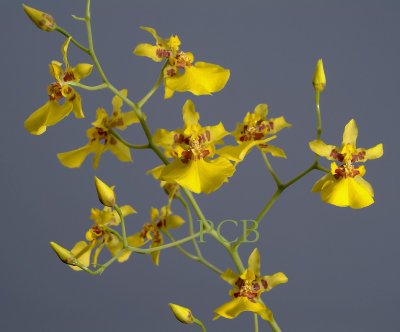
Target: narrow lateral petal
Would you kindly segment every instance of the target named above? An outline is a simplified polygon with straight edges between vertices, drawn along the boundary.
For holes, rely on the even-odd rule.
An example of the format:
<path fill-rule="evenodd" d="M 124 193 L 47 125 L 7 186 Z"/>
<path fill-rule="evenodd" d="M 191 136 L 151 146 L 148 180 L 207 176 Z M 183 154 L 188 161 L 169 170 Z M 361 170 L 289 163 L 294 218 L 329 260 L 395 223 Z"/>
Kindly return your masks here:
<path fill-rule="evenodd" d="M 289 282 L 288 281 L 288 279 L 284 273 L 280 272 L 276 273 L 271 276 L 263 276 L 261 279 L 261 284 L 263 288 L 263 291 L 268 291 L 272 289 L 274 287 L 280 284 Z"/>
<path fill-rule="evenodd" d="M 220 275 L 220 277 L 234 287 L 236 286 L 236 283 L 240 276 L 236 273 L 231 270 L 232 269 L 227 269 L 224 273 Z"/>
<path fill-rule="evenodd" d="M 309 146 L 312 151 L 318 155 L 326 158 L 329 160 L 336 160 L 331 156 L 331 152 L 334 150 L 339 151 L 341 150 L 337 147 L 333 145 L 328 145 L 323 142 L 324 141 L 319 140 L 315 140 L 310 142 L 309 141 Z"/>
<path fill-rule="evenodd" d="M 166 227 L 167 229 L 172 228 L 176 228 L 180 227 L 184 222 L 185 224 L 185 220 L 183 220 L 180 216 L 176 215 L 166 216 Z"/>
<path fill-rule="evenodd" d="M 83 162 L 88 155 L 88 154 L 97 152 L 96 146 L 90 143 L 87 144 L 87 145 L 76 150 L 71 151 L 57 154 L 57 156 L 61 163 L 65 166 L 71 168 L 75 168 L 80 167 Z"/>

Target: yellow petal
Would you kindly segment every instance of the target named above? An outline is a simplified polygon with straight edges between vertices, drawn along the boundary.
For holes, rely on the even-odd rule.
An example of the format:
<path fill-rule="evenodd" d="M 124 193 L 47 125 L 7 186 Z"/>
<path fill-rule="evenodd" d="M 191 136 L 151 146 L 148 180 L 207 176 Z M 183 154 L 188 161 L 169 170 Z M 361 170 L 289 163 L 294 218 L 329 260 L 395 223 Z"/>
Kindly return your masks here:
<path fill-rule="evenodd" d="M 231 285 L 235 287 L 238 280 L 240 276 L 236 273 L 229 269 L 227 269 L 224 273 L 220 275 L 221 278 L 226 281 Z"/>
<path fill-rule="evenodd" d="M 321 192 L 323 186 L 326 182 L 330 180 L 334 180 L 334 176 L 330 173 L 329 173 L 325 175 L 320 179 L 316 182 L 311 190 L 311 192 L 316 193 Z"/>
<path fill-rule="evenodd" d="M 375 159 L 380 158 L 383 154 L 383 146 L 381 143 L 370 149 L 363 149 L 361 148 L 357 149 L 357 153 L 359 158 L 357 158 L 356 162 L 363 162 L 369 159 Z"/>
<path fill-rule="evenodd" d="M 268 113 L 268 108 L 267 104 L 261 104 L 257 105 L 254 111 L 254 113 L 260 116 L 260 118 L 265 120 Z"/>
<path fill-rule="evenodd" d="M 107 113 L 105 109 L 101 108 L 98 108 L 96 112 L 96 121 L 95 121 L 91 123 L 94 127 L 101 128 L 107 130 L 106 126 L 105 128 L 105 123 L 107 123 L 109 118 Z"/>
<path fill-rule="evenodd" d="M 165 91 L 164 95 L 164 99 L 167 99 L 172 97 L 174 93 L 174 90 L 171 89 L 166 86 L 165 87 L 165 83 L 164 83 Z"/>
<path fill-rule="evenodd" d="M 266 121 L 270 122 L 269 123 L 269 125 L 271 128 L 268 132 L 269 135 L 272 135 L 287 127 L 290 128 L 292 125 L 286 122 L 285 118 L 282 116 L 278 118 L 272 118 Z"/>
<path fill-rule="evenodd" d="M 164 44 L 165 42 L 165 40 L 157 35 L 156 30 L 152 28 L 148 27 L 140 26 L 140 29 L 144 30 L 152 34 L 152 35 L 155 39 L 157 44 Z"/>
<path fill-rule="evenodd" d="M 73 108 L 72 110 L 76 118 L 84 118 L 84 115 L 81 104 L 81 98 L 79 94 L 76 91 L 72 89 L 74 94 L 73 95 L 69 100 L 69 102 L 72 102 Z"/>
<path fill-rule="evenodd" d="M 70 42 L 72 38 L 73 37 L 68 37 L 66 41 L 63 44 L 61 49 L 63 56 L 63 60 L 66 66 L 66 71 L 69 66 L 69 65 L 67 57 L 67 50 Z"/>
<path fill-rule="evenodd" d="M 32 134 L 39 135 L 45 132 L 47 127 L 55 124 L 61 120 L 65 117 L 71 112 L 73 106 L 70 102 L 65 102 L 64 105 L 60 105 L 57 101 L 50 100 L 43 106 L 30 115 L 24 124 L 26 130 Z"/>
<path fill-rule="evenodd" d="M 93 241 L 88 244 L 84 241 L 81 241 L 77 243 L 76 244 L 71 250 L 72 255 L 84 266 L 88 267 L 90 264 L 90 258 L 91 252 L 95 243 L 95 241 Z M 69 265 L 72 269 L 79 271 L 82 270 L 78 267 Z"/>
<path fill-rule="evenodd" d="M 199 115 L 200 114 L 195 111 L 195 107 L 192 101 L 191 100 L 187 100 L 184 105 L 182 110 L 184 123 L 185 124 L 184 129 L 185 129 L 194 125 L 197 125 L 199 120 Z"/>
<path fill-rule="evenodd" d="M 214 126 L 208 126 L 204 127 L 205 134 L 206 140 L 207 138 L 208 143 L 219 144 L 223 144 L 222 139 L 224 137 L 230 134 L 225 130 L 225 129 L 221 121 L 218 125 Z"/>
<path fill-rule="evenodd" d="M 165 227 L 168 229 L 172 228 L 176 228 L 180 227 L 184 222 L 185 224 L 185 220 L 183 220 L 180 216 L 176 215 L 166 216 L 166 222 Z"/>
<path fill-rule="evenodd" d="M 65 166 L 71 168 L 75 168 L 80 167 L 83 162 L 89 153 L 97 153 L 97 149 L 96 144 L 89 143 L 86 145 L 76 150 L 71 151 L 57 154 L 57 156 L 61 163 Z"/>
<path fill-rule="evenodd" d="M 227 178 L 233 175 L 235 168 L 227 159 L 221 157 L 213 160 L 206 160 L 202 159 L 197 161 L 190 160 L 187 164 L 183 163 L 180 159 L 176 159 L 164 168 L 161 175 L 161 179 L 167 181 L 175 181 L 180 185 L 196 193 L 202 192 L 207 194 L 216 190 L 225 182 L 227 182 Z"/>
<path fill-rule="evenodd" d="M 223 68 L 217 65 L 202 62 L 198 62 L 193 66 L 185 68 L 185 73 L 181 76 L 165 77 L 164 82 L 166 87 L 174 91 L 183 92 L 189 91 L 196 95 L 210 94 L 221 90 L 228 81 L 230 74 L 229 70 Z"/>
<path fill-rule="evenodd" d="M 139 233 L 132 235 L 128 237 L 127 236 L 127 241 L 129 246 L 135 247 L 137 248 L 142 246 L 148 242 L 148 239 L 145 240 L 144 238 L 140 236 L 140 233 Z"/>
<path fill-rule="evenodd" d="M 369 191 L 369 188 L 364 186 L 364 184 L 351 178 L 340 178 L 339 180 L 333 179 L 327 181 L 323 186 L 321 190 L 321 198 L 324 202 L 338 206 L 344 207 L 349 206 L 352 208 L 357 209 L 365 207 L 371 205 L 374 201 Z"/>
<path fill-rule="evenodd" d="M 158 250 L 156 251 L 155 251 L 150 254 L 153 262 L 157 267 L 159 265 L 159 261 L 160 251 Z M 158 235 L 158 241 L 153 240 L 152 245 L 151 243 L 150 248 L 152 248 L 160 246 L 163 244 L 163 239 L 160 233 Z"/>
<path fill-rule="evenodd" d="M 369 193 L 371 197 L 374 197 L 374 192 L 372 187 L 371 184 L 362 178 L 362 176 L 358 175 L 354 177 L 354 180 L 366 189 Z"/>
<path fill-rule="evenodd" d="M 75 66 L 72 70 L 72 71 L 74 75 L 75 81 L 77 81 L 77 82 L 81 79 L 87 77 L 91 72 L 93 68 L 93 65 L 85 63 L 83 63 Z"/>
<path fill-rule="evenodd" d="M 337 147 L 333 145 L 328 145 L 323 142 L 324 141 L 319 140 L 315 140 L 311 142 L 309 142 L 309 146 L 312 151 L 318 155 L 326 158 L 329 160 L 337 160 L 331 156 L 331 152 L 334 150 L 338 152 L 340 149 Z"/>
<path fill-rule="evenodd" d="M 255 248 L 249 257 L 248 262 L 248 270 L 254 272 L 258 277 L 260 274 L 260 257 L 259 252 L 257 248 Z"/>
<path fill-rule="evenodd" d="M 259 144 L 263 141 L 246 141 L 242 143 L 241 143 L 237 146 L 225 146 L 220 149 L 217 150 L 216 153 L 221 156 L 233 161 L 238 162 L 242 161 L 255 145 Z"/>
<path fill-rule="evenodd" d="M 356 123 L 354 119 L 353 119 L 349 121 L 349 122 L 345 127 L 343 135 L 342 147 L 343 147 L 348 144 L 353 145 L 351 146 L 356 146 L 356 141 L 358 134 L 358 129 L 356 125 Z"/>
<path fill-rule="evenodd" d="M 152 223 L 154 224 L 157 219 L 159 218 L 159 214 L 158 209 L 157 209 L 153 207 L 151 207 L 151 209 L 150 214 Z"/>
<path fill-rule="evenodd" d="M 261 303 L 256 303 L 252 302 L 246 297 L 238 297 L 216 309 L 214 311 L 217 315 L 213 318 L 216 319 L 220 317 L 218 316 L 222 316 L 229 319 L 232 319 L 236 317 L 242 312 L 246 311 L 250 311 L 258 314 L 265 320 L 269 321 L 273 321 L 273 316 L 272 312 Z"/>
<path fill-rule="evenodd" d="M 288 279 L 285 274 L 281 273 L 283 272 L 280 272 L 276 273 L 271 276 L 264 276 L 260 279 L 261 287 L 262 291 L 269 291 L 274 287 L 282 283 L 287 283 L 288 281 Z"/>
<path fill-rule="evenodd" d="M 105 242 L 104 242 L 100 244 L 96 249 L 93 256 L 93 266 L 96 267 L 97 265 L 98 257 L 105 244 Z"/>
<path fill-rule="evenodd" d="M 130 148 L 125 145 L 118 140 L 113 137 L 111 137 L 109 142 L 107 142 L 107 148 L 115 155 L 116 155 L 119 160 L 124 162 L 128 162 L 132 161 L 131 152 L 130 153 Z"/>
<path fill-rule="evenodd" d="M 135 55 L 148 57 L 152 59 L 154 61 L 159 62 L 163 61 L 164 58 L 157 55 L 157 49 L 161 49 L 159 48 L 161 47 L 152 45 L 146 43 L 142 43 L 142 44 L 137 45 L 134 51 L 133 52 Z"/>
<path fill-rule="evenodd" d="M 276 157 L 280 157 L 287 158 L 285 153 L 284 150 L 274 146 L 267 144 L 260 144 L 258 146 L 261 151 L 265 153 L 271 153 L 272 156 Z"/>

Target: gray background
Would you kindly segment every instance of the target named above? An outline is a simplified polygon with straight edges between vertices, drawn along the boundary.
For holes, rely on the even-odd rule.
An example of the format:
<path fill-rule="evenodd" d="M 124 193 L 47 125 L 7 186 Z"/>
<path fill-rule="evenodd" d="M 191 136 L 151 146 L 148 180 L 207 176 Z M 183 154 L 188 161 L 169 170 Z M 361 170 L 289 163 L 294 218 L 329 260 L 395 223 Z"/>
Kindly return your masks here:
<path fill-rule="evenodd" d="M 131 54 L 137 43 L 153 41 L 149 34 L 139 29 L 140 25 L 154 27 L 163 38 L 177 33 L 182 41 L 182 50 L 193 52 L 197 60 L 219 64 L 231 70 L 231 77 L 224 90 L 211 96 L 196 97 L 188 93 L 178 93 L 165 102 L 161 88 L 144 107 L 152 132 L 160 127 L 172 130 L 182 125 L 181 107 L 188 98 L 194 101 L 203 125 L 212 125 L 222 121 L 230 131 L 259 103 L 268 103 L 271 117 L 284 116 L 294 127 L 282 131 L 274 144 L 285 149 L 289 159 L 273 159 L 272 164 L 284 182 L 309 165 L 313 157 L 307 143 L 315 137 L 316 119 L 311 81 L 317 59 L 323 57 L 328 84 L 321 97 L 324 142 L 340 145 L 344 125 L 354 117 L 359 128 L 358 146 L 368 148 L 382 141 L 385 152 L 383 159 L 368 161 L 366 179 L 373 185 L 376 195 L 376 204 L 361 210 L 335 207 L 321 202 L 319 195 L 310 193 L 311 185 L 323 175 L 317 170 L 286 191 L 260 225 L 261 237 L 257 244 L 261 253 L 263 274 L 285 272 L 290 282 L 262 296 L 284 331 L 300 332 L 361 331 L 399 331 L 399 264 L 398 179 L 399 3 L 395 1 L 208 1 L 93 1 L 92 7 L 95 49 L 109 79 L 119 88 L 128 88 L 129 96 L 138 101 L 150 88 L 158 76 L 160 65 Z M 129 235 L 136 232 L 148 221 L 150 206 L 159 207 L 166 202 L 158 183 L 143 173 L 160 163 L 150 151 L 133 151 L 134 163 L 121 163 L 109 152 L 102 156 L 99 169 L 93 171 L 91 157 L 78 169 L 66 169 L 58 161 L 55 154 L 82 147 L 87 141 L 85 132 L 94 119 L 97 106 L 110 110 L 112 94 L 108 92 L 81 92 L 86 119 L 78 120 L 71 115 L 41 136 L 31 136 L 23 127 L 24 120 L 47 100 L 46 87 L 52 80 L 47 68 L 51 60 L 63 60 L 60 51 L 64 36 L 40 31 L 26 18 L 19 1 L 2 0 L 0 6 L 2 127 L 1 132 L 1 216 L 0 331 L 184 331 L 199 328 L 180 325 L 171 314 L 166 303 L 171 302 L 190 307 L 211 331 L 252 331 L 252 315 L 244 313 L 234 320 L 220 319 L 212 323 L 212 310 L 228 301 L 229 286 L 213 272 L 183 256 L 174 249 L 161 252 L 160 267 L 155 267 L 146 255 L 135 255 L 126 263 L 113 265 L 99 277 L 76 272 L 61 264 L 48 245 L 51 240 L 70 248 L 83 237 L 91 223 L 89 216 L 91 207 L 99 207 L 93 183 L 94 174 L 116 186 L 119 202 L 136 208 L 140 214 L 127 219 Z M 197 197 L 208 218 L 217 222 L 229 218 L 238 220 L 255 218 L 275 188 L 258 151 L 253 151 L 237 169 L 235 176 L 216 193 Z M 82 43 L 86 43 L 84 23 L 73 21 L 69 14 L 84 15 L 84 1 L 32 1 L 27 4 L 53 14 L 58 24 L 68 30 Z M 201 247 L 206 257 L 222 269 L 233 267 L 223 249 L 211 239 Z M 146 143 L 140 129 L 136 126 L 124 133 L 126 139 L 137 144 Z M 71 44 L 69 55 L 71 65 L 91 60 Z M 243 244 L 241 254 L 245 262 L 254 245 Z M 98 74 L 94 73 L 83 83 L 95 85 L 101 83 Z M 269 327 L 261 322 L 260 331 L 268 331 Z M 178 204 L 172 210 L 184 215 Z M 239 231 L 230 227 L 232 239 Z M 184 230 L 177 230 L 176 237 L 184 236 Z"/>

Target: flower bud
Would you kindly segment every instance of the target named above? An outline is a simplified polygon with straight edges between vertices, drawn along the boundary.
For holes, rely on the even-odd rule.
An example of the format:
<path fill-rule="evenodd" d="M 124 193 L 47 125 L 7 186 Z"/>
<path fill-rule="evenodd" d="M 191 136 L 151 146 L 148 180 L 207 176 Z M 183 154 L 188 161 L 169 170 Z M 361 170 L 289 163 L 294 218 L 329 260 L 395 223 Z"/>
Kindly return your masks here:
<path fill-rule="evenodd" d="M 54 251 L 60 259 L 63 262 L 70 265 L 74 263 L 75 259 L 75 258 L 70 251 L 62 247 L 56 243 L 54 242 L 50 242 L 50 245 Z"/>
<path fill-rule="evenodd" d="M 316 67 L 312 83 L 314 87 L 317 92 L 322 92 L 324 89 L 326 85 L 326 79 L 323 66 L 322 59 L 319 59 Z"/>
<path fill-rule="evenodd" d="M 95 176 L 95 183 L 98 196 L 99 199 L 102 204 L 109 207 L 113 207 L 116 203 L 116 197 L 114 192 L 112 188 L 111 188 Z"/>
<path fill-rule="evenodd" d="M 194 322 L 194 318 L 190 310 L 190 309 L 180 306 L 175 304 L 169 303 L 169 305 L 175 316 L 179 321 L 185 324 L 191 324 Z"/>
<path fill-rule="evenodd" d="M 24 11 L 38 28 L 44 31 L 54 31 L 56 28 L 56 24 L 53 17 L 49 14 L 40 11 L 30 7 L 23 4 Z"/>

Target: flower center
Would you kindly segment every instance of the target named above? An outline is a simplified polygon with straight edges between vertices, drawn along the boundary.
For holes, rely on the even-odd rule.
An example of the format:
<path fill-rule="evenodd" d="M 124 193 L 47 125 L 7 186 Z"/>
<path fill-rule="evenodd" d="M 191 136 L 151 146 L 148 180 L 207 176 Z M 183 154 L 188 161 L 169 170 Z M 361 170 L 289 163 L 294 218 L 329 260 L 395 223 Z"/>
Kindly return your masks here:
<path fill-rule="evenodd" d="M 62 88 L 60 83 L 54 82 L 55 83 L 51 83 L 48 87 L 48 93 L 50 100 L 54 100 L 56 101 L 62 98 L 63 97 L 62 92 Z"/>
<path fill-rule="evenodd" d="M 188 163 L 190 159 L 191 160 L 196 161 L 201 159 L 205 157 L 210 154 L 210 152 L 207 148 L 209 144 L 201 144 L 206 141 L 204 134 L 203 134 L 199 136 L 195 135 L 190 136 L 188 144 L 188 148 L 184 151 L 183 151 L 181 155 L 182 155 L 183 159 L 181 159 L 183 163 Z M 209 138 L 209 134 L 208 133 L 207 138 Z M 185 143 L 187 140 L 186 138 Z"/>
<path fill-rule="evenodd" d="M 243 125 L 243 130 L 241 131 L 242 137 L 241 135 L 239 139 L 241 142 L 253 140 L 260 140 L 265 137 L 265 131 L 269 132 L 269 131 L 274 129 L 274 124 L 272 121 L 268 122 L 263 120 L 257 120 L 259 121 L 255 121 L 247 122 L 249 123 Z"/>
<path fill-rule="evenodd" d="M 357 168 L 356 169 L 352 163 L 353 159 L 354 159 L 352 154 L 350 153 L 346 153 L 346 154 L 343 158 L 344 163 L 342 165 L 335 170 L 334 178 L 338 179 L 341 177 L 346 178 L 350 178 L 348 177 L 354 178 L 355 176 L 360 174 L 360 172 Z"/>
<path fill-rule="evenodd" d="M 254 298 L 258 297 L 257 296 L 257 292 L 260 288 L 260 285 L 253 280 L 254 281 L 248 280 L 244 280 L 240 278 L 236 281 L 236 285 L 238 286 L 239 290 L 238 292 L 234 293 L 235 298 L 236 297 L 247 297 L 250 301 L 255 302 Z"/>

